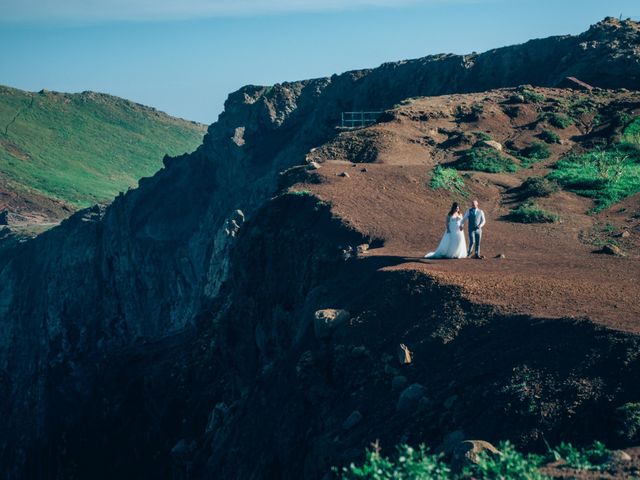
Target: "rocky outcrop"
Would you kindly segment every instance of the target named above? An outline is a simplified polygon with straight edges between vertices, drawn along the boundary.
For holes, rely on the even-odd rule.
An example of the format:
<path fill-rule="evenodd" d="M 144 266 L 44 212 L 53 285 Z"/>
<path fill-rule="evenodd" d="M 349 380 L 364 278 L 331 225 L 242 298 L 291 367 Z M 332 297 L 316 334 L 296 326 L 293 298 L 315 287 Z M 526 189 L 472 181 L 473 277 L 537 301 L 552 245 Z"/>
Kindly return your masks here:
<path fill-rule="evenodd" d="M 202 476 L 219 468 L 224 477 L 268 478 L 270 474 L 293 478 L 304 472 L 315 474 L 327 467 L 320 450 L 325 449 L 337 461 L 357 454 L 332 444 L 333 420 L 338 417 L 337 429 L 356 408 L 340 406 L 341 377 L 361 398 L 370 388 L 344 369 L 368 356 L 353 357 L 345 342 L 320 348 L 311 343 L 313 312 L 347 299 L 357 311 L 366 301 L 354 291 L 345 299 L 327 279 L 340 273 L 349 278 L 340 248 L 356 249 L 371 240 L 343 226 L 312 198 L 284 196 L 264 209 L 260 207 L 278 191 L 280 172 L 304 163 L 308 151 L 333 137 L 340 111 L 377 107 L 388 108 L 407 97 L 469 91 L 522 84 L 552 85 L 572 74 L 597 87 L 637 87 L 640 71 L 637 47 L 640 35 L 637 23 L 607 20 L 580 36 L 551 38 L 471 56 L 440 55 L 325 78 L 265 87 L 247 86 L 230 95 L 217 122 L 211 125 L 201 147 L 192 154 L 164 160 L 164 168 L 151 178 L 142 179 L 138 188 L 117 197 L 109 207 L 84 210 L 34 240 L 0 251 L 0 413 L 5 420 L 0 427 L 0 466 L 9 478 L 106 476 L 142 472 L 162 477 Z M 274 434 L 281 425 L 308 425 L 311 430 Z M 263 438 L 244 438 L 260 418 Z M 295 446 L 307 453 L 295 459 L 282 458 Z M 395 402 L 386 397 L 382 414 L 393 412 Z M 347 431 L 362 440 L 361 421 Z M 289 365 L 296 388 L 285 387 Z M 362 416 L 374 425 L 380 418 L 362 410 Z M 399 424 L 388 435 L 393 438 L 407 425 Z M 242 469 L 235 473 L 231 467 L 242 457 Z M 210 410 L 223 402 L 229 408 Z M 379 315 L 392 313 L 379 306 Z M 383 389 L 392 394 L 386 378 Z M 290 394 L 284 402 L 279 391 Z"/>

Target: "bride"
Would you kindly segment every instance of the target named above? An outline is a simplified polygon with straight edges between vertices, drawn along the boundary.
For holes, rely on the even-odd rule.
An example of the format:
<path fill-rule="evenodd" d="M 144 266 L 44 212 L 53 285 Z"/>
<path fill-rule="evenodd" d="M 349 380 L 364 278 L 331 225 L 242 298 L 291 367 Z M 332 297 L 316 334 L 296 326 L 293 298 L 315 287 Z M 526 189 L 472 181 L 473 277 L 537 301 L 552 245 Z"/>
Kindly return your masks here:
<path fill-rule="evenodd" d="M 463 218 L 458 203 L 454 202 L 450 211 L 446 219 L 446 230 L 442 239 L 435 252 L 426 253 L 425 258 L 465 258 L 467 254 L 466 242 L 464 234 L 461 228 Z"/>

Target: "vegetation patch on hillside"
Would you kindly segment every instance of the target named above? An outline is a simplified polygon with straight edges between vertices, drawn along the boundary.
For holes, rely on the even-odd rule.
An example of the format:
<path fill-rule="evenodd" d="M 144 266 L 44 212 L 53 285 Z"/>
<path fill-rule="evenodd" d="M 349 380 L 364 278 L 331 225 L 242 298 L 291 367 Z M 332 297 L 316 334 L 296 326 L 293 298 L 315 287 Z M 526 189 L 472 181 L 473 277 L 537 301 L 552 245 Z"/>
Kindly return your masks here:
<path fill-rule="evenodd" d="M 437 166 L 433 171 L 433 173 L 430 184 L 432 189 L 443 189 L 462 196 L 466 198 L 465 184 L 464 180 L 460 174 L 456 169 Z"/>
<path fill-rule="evenodd" d="M 559 216 L 554 213 L 546 211 L 533 202 L 527 202 L 512 210 L 507 216 L 507 219 L 513 222 L 530 224 L 531 223 L 553 223 L 559 221 Z"/>
<path fill-rule="evenodd" d="M 557 469 L 568 468 L 582 470 L 602 470 L 608 465 L 611 458 L 609 450 L 600 442 L 596 442 L 592 445 L 582 448 L 575 447 L 569 443 L 561 443 L 557 448 L 549 448 L 546 454 L 525 454 L 518 451 L 513 444 L 507 441 L 499 443 L 498 452 L 493 453 L 486 450 L 479 452 L 474 463 L 468 461 L 462 465 L 450 464 L 442 454 L 434 454 L 424 444 L 415 449 L 406 445 L 397 445 L 395 454 L 389 457 L 382 455 L 380 447 L 377 442 L 366 453 L 364 462 L 333 470 L 342 480 L 457 480 L 469 479 L 484 480 L 506 479 L 513 480 L 543 480 L 549 478 L 539 470 L 552 462 L 560 462 Z"/>
<path fill-rule="evenodd" d="M 162 167 L 162 160 L 165 155 L 177 155 L 193 150 L 201 143 L 205 130 L 205 126 L 172 117 L 153 109 L 117 97 L 89 92 L 78 94 L 66 94 L 50 92 L 31 93 L 0 86 L 0 172 L 17 188 L 25 192 L 34 191 L 78 208 L 110 200 L 120 192 L 136 185 L 140 178 L 152 175 Z"/>
<path fill-rule="evenodd" d="M 474 146 L 474 147 L 465 151 L 457 162 L 452 166 L 459 170 L 470 170 L 487 172 L 491 173 L 512 172 L 517 171 L 518 166 L 513 159 L 502 154 L 498 151 L 489 147 Z"/>
<path fill-rule="evenodd" d="M 551 153 L 549 148 L 546 143 L 538 142 L 534 142 L 529 145 L 520 151 L 521 158 L 523 165 L 527 166 L 534 163 L 544 160 L 550 157 Z"/>
<path fill-rule="evenodd" d="M 544 177 L 531 177 L 526 180 L 523 183 L 518 189 L 520 196 L 525 198 L 536 197 L 547 197 L 556 192 L 559 188 L 557 183 Z"/>
<path fill-rule="evenodd" d="M 560 160 L 555 166 L 555 170 L 548 177 L 556 181 L 565 189 L 586 197 L 593 198 L 596 202 L 595 210 L 599 211 L 640 191 L 640 155 L 634 154 L 615 146 L 607 149 L 597 149 L 587 153 L 570 155 Z"/>

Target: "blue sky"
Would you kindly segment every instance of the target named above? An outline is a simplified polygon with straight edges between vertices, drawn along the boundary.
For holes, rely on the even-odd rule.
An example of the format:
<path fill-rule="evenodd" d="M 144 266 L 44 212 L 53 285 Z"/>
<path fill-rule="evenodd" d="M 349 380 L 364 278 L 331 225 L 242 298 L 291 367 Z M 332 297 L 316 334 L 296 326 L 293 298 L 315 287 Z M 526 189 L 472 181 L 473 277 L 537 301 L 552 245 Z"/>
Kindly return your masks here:
<path fill-rule="evenodd" d="M 440 52 L 469 53 L 552 35 L 579 33 L 606 16 L 640 17 L 640 2 L 635 0 L 248 0 L 0 0 L 0 84 L 31 90 L 47 89 L 72 92 L 91 90 L 109 93 L 150 105 L 174 115 L 207 123 L 213 122 L 221 111 L 227 94 L 245 84 L 265 84 L 330 75 L 352 69 L 376 66 L 383 62 L 417 57 Z"/>

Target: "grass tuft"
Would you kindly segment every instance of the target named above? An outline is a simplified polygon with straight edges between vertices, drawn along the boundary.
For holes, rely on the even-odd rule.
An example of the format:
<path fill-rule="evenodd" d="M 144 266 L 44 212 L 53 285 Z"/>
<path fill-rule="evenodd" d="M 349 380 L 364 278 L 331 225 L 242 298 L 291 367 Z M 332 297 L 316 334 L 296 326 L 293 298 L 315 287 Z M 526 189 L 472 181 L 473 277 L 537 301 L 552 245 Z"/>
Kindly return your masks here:
<path fill-rule="evenodd" d="M 456 169 L 438 166 L 434 169 L 430 184 L 432 189 L 442 189 L 447 190 L 465 197 L 467 196 L 465 189 L 465 181 Z"/>
<path fill-rule="evenodd" d="M 538 137 L 544 141 L 549 144 L 557 144 L 561 143 L 561 141 L 560 136 L 556 133 L 550 130 L 543 130 L 539 135 L 538 133 Z"/>
<path fill-rule="evenodd" d="M 455 168 L 459 170 L 470 170 L 487 172 L 491 173 L 514 172 L 518 170 L 518 165 L 510 158 L 503 155 L 495 149 L 488 147 L 473 147 L 465 152 L 459 161 L 455 163 Z"/>
<path fill-rule="evenodd" d="M 507 219 L 513 222 L 529 224 L 534 223 L 554 223 L 559 221 L 559 217 L 556 213 L 549 212 L 541 208 L 532 202 L 526 202 L 510 212 L 507 216 Z"/>
<path fill-rule="evenodd" d="M 618 145 L 608 149 L 599 149 L 580 155 L 570 155 L 562 159 L 554 166 L 555 170 L 548 177 L 556 181 L 565 189 L 586 197 L 593 198 L 596 202 L 595 211 L 599 211 L 623 199 L 640 191 L 640 168 L 639 155 L 634 155 L 622 150 Z"/>
<path fill-rule="evenodd" d="M 541 120 L 545 121 L 552 126 L 560 129 L 564 129 L 568 127 L 574 123 L 572 119 L 564 114 L 558 113 L 545 113 L 541 118 Z"/>

